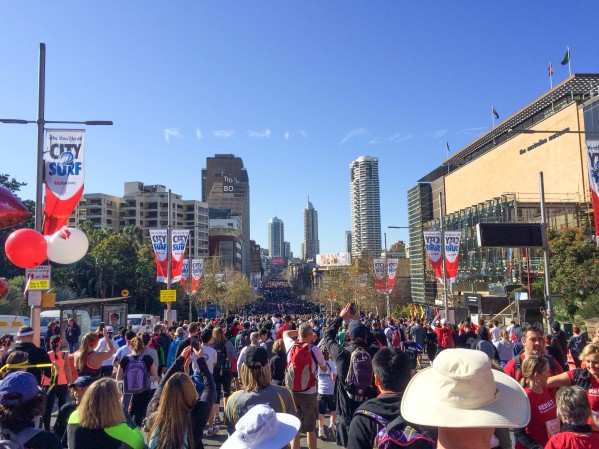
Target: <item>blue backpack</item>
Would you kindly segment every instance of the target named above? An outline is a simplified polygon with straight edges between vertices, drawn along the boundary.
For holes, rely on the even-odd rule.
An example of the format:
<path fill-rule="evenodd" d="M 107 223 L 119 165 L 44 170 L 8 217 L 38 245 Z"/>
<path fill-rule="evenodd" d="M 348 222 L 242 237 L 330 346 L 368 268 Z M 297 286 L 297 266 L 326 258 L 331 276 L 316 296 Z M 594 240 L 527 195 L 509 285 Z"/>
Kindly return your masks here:
<path fill-rule="evenodd" d="M 134 356 L 132 355 L 128 355 L 129 362 L 125 368 L 124 377 L 124 393 L 137 394 L 142 393 L 149 390 L 151 385 L 151 379 L 146 365 L 143 359 L 143 355 Z"/>

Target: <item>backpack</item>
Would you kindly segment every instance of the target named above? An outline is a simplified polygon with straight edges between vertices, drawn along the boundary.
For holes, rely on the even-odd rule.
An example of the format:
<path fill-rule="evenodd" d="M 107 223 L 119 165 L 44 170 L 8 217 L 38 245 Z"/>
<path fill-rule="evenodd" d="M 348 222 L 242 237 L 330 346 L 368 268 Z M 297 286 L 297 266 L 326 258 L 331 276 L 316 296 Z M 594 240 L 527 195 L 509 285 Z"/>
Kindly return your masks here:
<path fill-rule="evenodd" d="M 390 421 L 375 413 L 365 410 L 360 409 L 355 412 L 356 415 L 362 415 L 374 420 L 377 422 L 379 430 L 375 438 L 374 444 L 377 449 L 393 449 L 409 447 L 413 444 L 417 444 L 419 448 L 426 447 L 432 449 L 436 447 L 436 441 L 428 436 L 424 435 L 420 429 L 408 423 L 400 416 Z"/>
<path fill-rule="evenodd" d="M 317 382 L 317 378 L 312 366 L 312 359 L 318 367 L 318 364 L 312 350 L 312 345 L 308 343 L 304 343 L 295 342 L 287 355 L 288 362 L 285 374 L 285 386 L 295 392 L 301 392 L 306 391 L 315 386 Z"/>
<path fill-rule="evenodd" d="M 239 352 L 245 347 L 250 345 L 250 331 L 248 330 L 242 330 L 238 335 L 235 342 L 236 350 Z"/>
<path fill-rule="evenodd" d="M 345 389 L 350 399 L 357 402 L 362 402 L 371 397 L 372 393 L 373 374 L 372 359 L 367 350 L 358 346 L 351 353 L 349 368 L 345 382 Z"/>
<path fill-rule="evenodd" d="M 163 347 L 160 343 L 160 336 L 156 335 L 152 337 L 148 346 L 156 350 L 158 355 L 159 362 L 159 366 L 166 366 L 166 360 Z"/>
<path fill-rule="evenodd" d="M 522 377 L 522 365 L 523 361 L 521 357 L 522 352 L 515 357 L 515 363 L 514 367 L 515 379 L 519 382 Z M 546 354 L 544 356 L 548 361 L 552 376 L 558 374 L 557 367 L 557 363 L 555 359 L 550 355 Z"/>
<path fill-rule="evenodd" d="M 44 430 L 30 427 L 23 430 L 17 433 L 5 428 L 0 429 L 0 444 L 4 444 L 3 448 L 4 447 L 8 447 L 18 449 L 28 449 L 23 445 Z"/>
<path fill-rule="evenodd" d="M 231 370 L 231 365 L 230 360 L 228 356 L 227 350 L 225 345 L 219 348 L 215 348 L 217 352 L 217 359 L 216 363 L 214 367 L 214 372 L 218 373 L 219 372 L 221 373 L 226 370 Z"/>
<path fill-rule="evenodd" d="M 151 382 L 150 376 L 142 355 L 135 356 L 131 355 L 128 355 L 129 363 L 128 363 L 124 373 L 124 389 L 125 393 L 138 394 L 149 390 Z"/>
<path fill-rule="evenodd" d="M 574 370 L 573 380 L 573 384 L 583 388 L 587 393 L 591 385 L 591 379 L 590 374 L 587 369 L 582 369 L 578 368 Z"/>
<path fill-rule="evenodd" d="M 391 343 L 394 348 L 399 348 L 402 340 L 401 336 L 400 331 L 398 328 L 394 328 L 396 329 L 393 329 L 392 334 Z"/>

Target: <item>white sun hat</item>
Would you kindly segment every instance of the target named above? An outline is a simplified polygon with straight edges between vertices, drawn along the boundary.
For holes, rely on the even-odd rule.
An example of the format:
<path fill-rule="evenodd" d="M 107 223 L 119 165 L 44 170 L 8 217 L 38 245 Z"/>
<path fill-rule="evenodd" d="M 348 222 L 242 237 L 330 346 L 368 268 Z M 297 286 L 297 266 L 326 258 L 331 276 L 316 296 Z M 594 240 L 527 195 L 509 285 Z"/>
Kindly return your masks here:
<path fill-rule="evenodd" d="M 284 413 L 275 413 L 273 409 L 266 405 L 260 404 L 254 406 L 250 409 L 240 418 L 235 427 L 236 431 L 231 435 L 221 447 L 221 449 L 280 449 L 292 441 L 299 430 L 300 426 L 300 420 L 296 417 L 292 415 Z"/>
<path fill-rule="evenodd" d="M 524 428 L 530 420 L 530 406 L 529 401 L 522 387 L 512 378 L 498 370 L 492 369 L 492 364 L 488 356 L 481 351 L 466 349 L 448 349 L 441 352 L 435 359 L 431 367 L 421 371 L 413 377 L 406 389 L 401 402 L 401 414 L 406 421 L 421 425 L 446 428 L 476 428 L 480 427 L 499 428 Z"/>

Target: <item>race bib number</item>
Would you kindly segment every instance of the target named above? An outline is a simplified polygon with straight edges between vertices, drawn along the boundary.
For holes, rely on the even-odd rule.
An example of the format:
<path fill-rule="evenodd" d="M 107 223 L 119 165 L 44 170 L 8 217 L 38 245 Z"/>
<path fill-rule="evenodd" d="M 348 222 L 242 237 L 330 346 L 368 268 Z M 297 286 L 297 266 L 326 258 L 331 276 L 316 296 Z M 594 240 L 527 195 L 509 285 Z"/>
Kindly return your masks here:
<path fill-rule="evenodd" d="M 559 418 L 555 418 L 546 422 L 547 433 L 549 438 L 554 435 L 560 432 L 560 422 Z"/>

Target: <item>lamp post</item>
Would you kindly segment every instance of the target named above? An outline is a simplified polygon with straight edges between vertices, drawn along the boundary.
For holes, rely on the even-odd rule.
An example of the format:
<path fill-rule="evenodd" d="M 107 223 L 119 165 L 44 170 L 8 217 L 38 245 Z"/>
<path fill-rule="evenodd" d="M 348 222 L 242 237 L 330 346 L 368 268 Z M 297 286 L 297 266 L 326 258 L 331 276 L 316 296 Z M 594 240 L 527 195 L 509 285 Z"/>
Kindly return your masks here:
<path fill-rule="evenodd" d="M 91 126 L 100 125 L 113 125 L 113 121 L 49 121 L 45 120 L 45 70 L 46 48 L 44 43 L 40 43 L 39 50 L 38 95 L 38 115 L 37 120 L 7 119 L 0 119 L 0 123 L 9 124 L 24 124 L 37 123 L 37 166 L 36 189 L 35 212 L 35 229 L 41 233 L 43 232 L 42 221 L 43 207 L 42 209 L 43 200 L 44 162 L 43 156 L 44 152 L 44 138 L 45 124 L 75 124 Z M 31 325 L 34 331 L 34 343 L 39 346 L 40 340 L 40 325 L 41 291 L 28 291 L 28 302 L 32 309 L 31 318 Z"/>
<path fill-rule="evenodd" d="M 385 264 L 385 286 L 386 302 L 387 318 L 390 318 L 391 315 L 390 310 L 390 294 L 388 282 L 388 259 L 387 248 L 386 231 L 384 234 L 384 242 Z M 387 228 L 394 229 L 410 229 L 406 226 L 387 226 Z"/>

